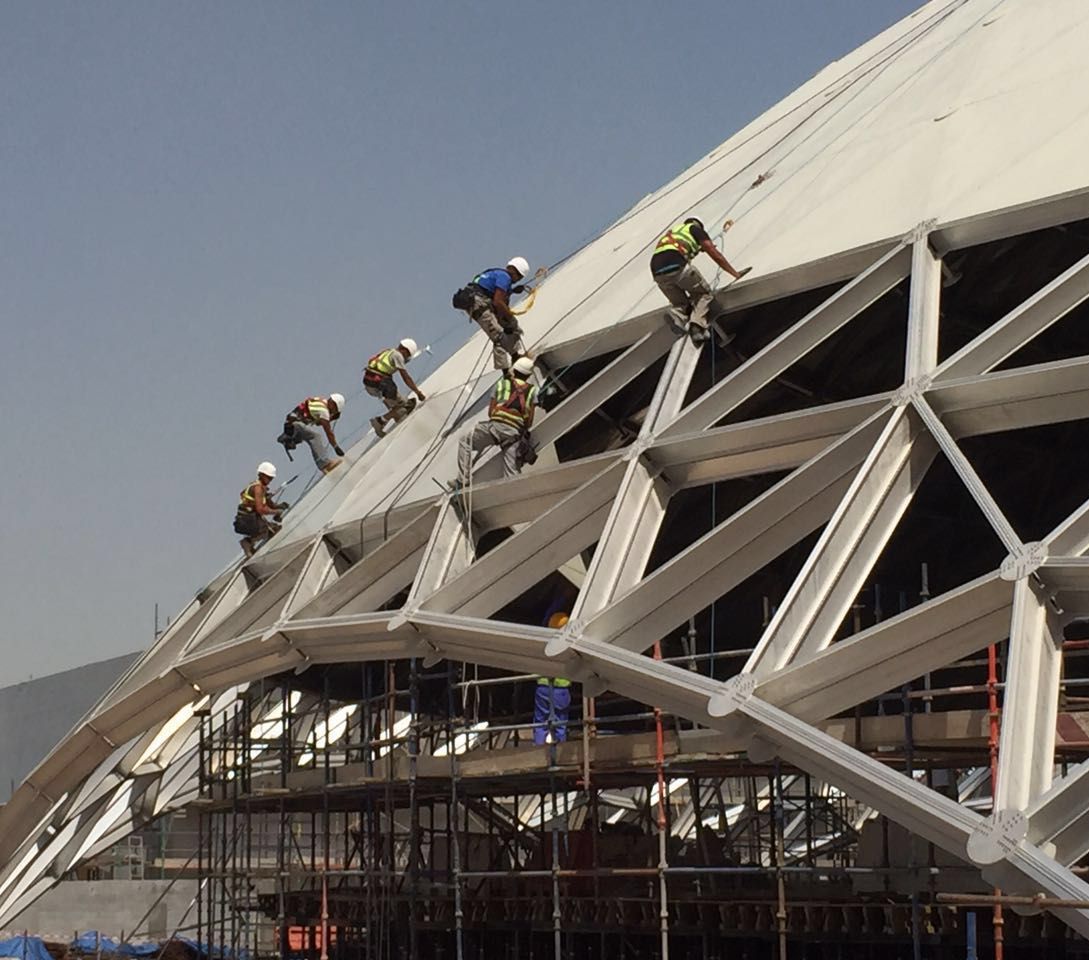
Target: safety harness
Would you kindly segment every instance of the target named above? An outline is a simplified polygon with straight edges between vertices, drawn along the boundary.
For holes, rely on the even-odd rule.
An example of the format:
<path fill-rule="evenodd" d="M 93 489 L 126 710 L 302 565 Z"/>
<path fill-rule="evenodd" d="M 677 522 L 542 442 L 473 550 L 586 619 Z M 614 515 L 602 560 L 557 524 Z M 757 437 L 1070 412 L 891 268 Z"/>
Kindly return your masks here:
<path fill-rule="evenodd" d="M 397 347 L 379 352 L 370 358 L 364 372 L 364 382 L 376 384 L 391 378 L 396 368 L 392 360 L 392 355 Z"/>
<path fill-rule="evenodd" d="M 529 382 L 511 377 L 504 377 L 496 387 L 496 403 L 491 415 L 492 420 L 509 424 L 519 429 L 524 429 L 530 412 L 533 406 L 535 387 Z"/>
<path fill-rule="evenodd" d="M 701 247 L 692 234 L 692 223 L 681 223 L 672 227 L 660 238 L 654 251 L 656 253 L 668 250 L 675 250 L 681 253 L 689 261 L 698 254 Z"/>
<path fill-rule="evenodd" d="M 256 493 L 255 488 L 258 486 L 264 486 L 259 479 L 245 487 L 240 494 L 240 502 L 238 508 L 238 513 L 256 513 Z M 268 488 L 264 488 L 266 493 Z"/>
<path fill-rule="evenodd" d="M 321 397 L 308 397 L 307 399 L 299 403 L 292 411 L 288 419 L 292 418 L 308 423 L 317 423 L 323 420 L 330 420 L 331 416 L 328 405 L 325 399 Z"/>

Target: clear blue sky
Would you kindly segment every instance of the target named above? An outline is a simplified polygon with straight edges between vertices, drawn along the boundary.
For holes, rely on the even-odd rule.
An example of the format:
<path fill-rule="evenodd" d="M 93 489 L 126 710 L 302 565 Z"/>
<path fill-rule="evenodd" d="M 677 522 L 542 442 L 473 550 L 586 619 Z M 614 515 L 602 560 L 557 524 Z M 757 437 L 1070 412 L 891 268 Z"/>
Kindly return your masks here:
<path fill-rule="evenodd" d="M 818 71 L 915 8 L 913 0 L 618 2 L 244 2 L 53 2 L 10 0 L 0 5 L 0 380 L 6 427 L 0 495 L 0 682 L 19 680 L 149 645 L 155 601 L 174 614 L 237 550 L 230 524 L 237 496 L 259 459 L 281 452 L 274 442 L 284 410 L 309 392 L 354 392 L 365 357 L 406 333 L 437 343 L 440 360 L 472 332 L 448 304 L 451 292 L 478 269 L 520 252 L 534 264 L 553 262 Z M 369 412 L 357 401 L 344 420 L 359 428 Z"/>

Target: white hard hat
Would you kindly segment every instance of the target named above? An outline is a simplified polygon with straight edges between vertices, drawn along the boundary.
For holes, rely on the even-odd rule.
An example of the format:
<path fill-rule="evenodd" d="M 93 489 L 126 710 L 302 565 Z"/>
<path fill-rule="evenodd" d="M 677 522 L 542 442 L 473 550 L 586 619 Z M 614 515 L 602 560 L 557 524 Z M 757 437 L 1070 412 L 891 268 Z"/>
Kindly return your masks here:
<path fill-rule="evenodd" d="M 343 411 L 345 400 L 342 394 L 336 393 L 332 393 L 328 399 L 334 403 L 340 411 Z"/>
<path fill-rule="evenodd" d="M 257 473 L 268 477 L 273 480 L 276 476 L 276 469 L 275 465 L 268 461 L 264 461 L 259 464 L 257 468 Z"/>
<path fill-rule="evenodd" d="M 513 372 L 526 376 L 530 375 L 533 371 L 534 367 L 534 363 L 533 359 L 527 356 L 523 356 L 515 360 L 512 366 Z"/>
<path fill-rule="evenodd" d="M 529 273 L 529 266 L 528 261 L 523 257 L 517 256 L 512 258 L 508 261 L 507 266 L 513 268 L 519 273 L 522 278 L 528 277 Z"/>
<path fill-rule="evenodd" d="M 418 352 L 417 342 L 414 339 L 406 337 L 400 341 L 399 346 L 400 347 L 408 351 L 410 359 L 416 356 Z"/>

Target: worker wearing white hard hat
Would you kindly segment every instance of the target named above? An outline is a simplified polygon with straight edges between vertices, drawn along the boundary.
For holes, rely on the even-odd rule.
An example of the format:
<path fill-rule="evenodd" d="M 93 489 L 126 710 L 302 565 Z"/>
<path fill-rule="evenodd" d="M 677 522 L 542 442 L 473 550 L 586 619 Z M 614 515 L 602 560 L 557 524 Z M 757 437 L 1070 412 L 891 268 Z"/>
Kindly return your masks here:
<path fill-rule="evenodd" d="M 538 388 L 530 382 L 535 362 L 525 355 L 514 361 L 509 374 L 504 374 L 494 388 L 488 407 L 488 420 L 477 423 L 471 433 L 461 436 L 458 452 L 459 484 L 464 489 L 469 483 L 474 456 L 492 446 L 498 446 L 502 452 L 504 476 L 509 477 L 519 474 L 523 465 L 536 459 L 529 434 L 534 418 Z"/>
<path fill-rule="evenodd" d="M 391 420 L 399 424 L 415 407 L 417 399 L 401 397 L 393 375 L 398 372 L 406 386 L 413 391 L 421 403 L 426 398 L 405 367 L 419 352 L 416 342 L 410 338 L 403 338 L 397 346 L 380 352 L 371 357 L 364 371 L 363 378 L 364 389 L 370 395 L 381 399 L 387 409 L 386 414 L 371 418 L 370 422 L 378 437 L 384 436 L 386 424 Z"/>
<path fill-rule="evenodd" d="M 262 544 L 279 531 L 282 514 L 289 504 L 274 502 L 268 486 L 276 475 L 276 467 L 270 462 L 264 461 L 257 466 L 257 479 L 241 491 L 234 524 L 234 531 L 244 536 L 240 544 L 246 556 L 251 557 Z"/>
<path fill-rule="evenodd" d="M 304 442 L 310 447 L 316 466 L 325 474 L 339 465 L 345 453 L 338 444 L 332 424 L 340 417 L 345 401 L 343 394 L 333 393 L 326 397 L 316 396 L 307 398 L 294 407 L 286 416 L 282 434 L 277 438 L 290 456 L 295 447 Z"/>
<path fill-rule="evenodd" d="M 493 361 L 496 369 L 509 370 L 514 356 L 525 351 L 521 340 L 522 332 L 516 317 L 511 310 L 509 300 L 511 293 L 521 292 L 515 285 L 528 278 L 529 265 L 525 257 L 517 256 L 510 259 L 505 267 L 490 268 L 476 275 L 469 284 L 457 291 L 453 299 L 453 306 L 466 312 L 487 334 L 493 345 Z"/>

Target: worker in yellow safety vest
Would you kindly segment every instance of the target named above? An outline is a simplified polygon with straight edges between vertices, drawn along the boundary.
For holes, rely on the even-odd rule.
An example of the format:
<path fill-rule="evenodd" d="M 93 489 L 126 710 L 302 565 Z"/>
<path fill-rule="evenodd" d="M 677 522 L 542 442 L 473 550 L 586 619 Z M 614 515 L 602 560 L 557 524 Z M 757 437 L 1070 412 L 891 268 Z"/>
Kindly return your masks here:
<path fill-rule="evenodd" d="M 304 442 L 310 447 L 316 466 L 325 474 L 339 465 L 345 453 L 338 443 L 332 425 L 341 415 L 345 401 L 343 395 L 333 392 L 328 397 L 314 396 L 306 398 L 293 408 L 287 415 L 282 432 L 278 439 L 290 456 L 290 452 L 299 444 Z M 330 456 L 330 446 L 337 457 Z"/>
<path fill-rule="evenodd" d="M 529 443 L 529 430 L 532 425 L 536 407 L 537 387 L 528 381 L 535 365 L 531 358 L 524 356 L 514 361 L 509 375 L 503 375 L 494 389 L 488 408 L 488 420 L 476 424 L 472 432 L 463 436 L 459 444 L 458 455 L 459 481 L 462 487 L 468 487 L 474 456 L 491 446 L 499 446 L 503 456 L 504 477 L 518 475 L 527 456 L 526 448 Z"/>
<path fill-rule="evenodd" d="M 715 296 L 699 270 L 691 262 L 700 252 L 704 252 L 724 271 L 736 280 L 746 275 L 751 269 L 736 270 L 716 247 L 699 219 L 691 217 L 675 225 L 659 238 L 650 262 L 652 277 L 672 306 L 666 318 L 678 333 L 688 332 L 698 344 L 709 337 L 709 312 Z M 723 229 L 727 229 L 733 224 L 728 219 Z"/>
<path fill-rule="evenodd" d="M 371 357 L 364 371 L 363 382 L 365 391 L 370 395 L 382 399 L 388 413 L 369 419 L 378 437 L 384 437 L 386 424 L 391 420 L 399 424 L 415 407 L 416 399 L 401 397 L 393 374 L 399 373 L 406 386 L 413 391 L 421 403 L 426 398 L 406 369 L 406 364 L 419 354 L 416 342 L 410 338 L 403 338 L 398 346 L 381 352 Z"/>
<path fill-rule="evenodd" d="M 272 463 L 265 461 L 257 466 L 257 479 L 241 491 L 234 524 L 235 532 L 244 535 L 240 543 L 247 558 L 253 556 L 259 546 L 280 530 L 280 519 L 288 504 L 275 502 L 270 494 L 269 485 L 276 475 L 276 468 Z"/>
<path fill-rule="evenodd" d="M 538 677 L 534 705 L 534 725 L 533 729 L 534 743 L 540 745 L 552 742 L 564 742 L 567 738 L 567 726 L 571 701 L 571 681 L 565 678 L 553 677 Z M 556 612 L 548 619 L 547 626 L 554 629 L 561 629 L 568 623 L 569 617 L 567 613 Z"/>

